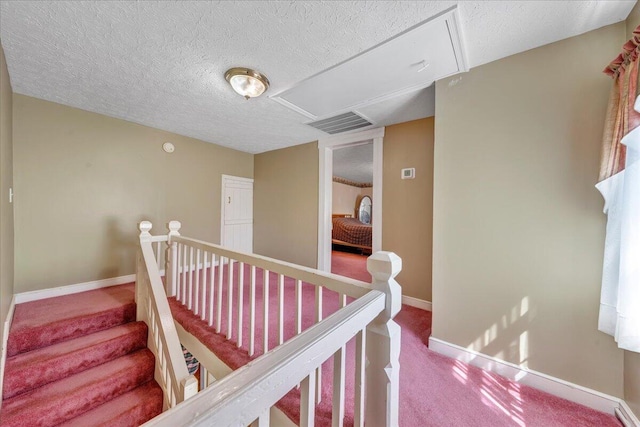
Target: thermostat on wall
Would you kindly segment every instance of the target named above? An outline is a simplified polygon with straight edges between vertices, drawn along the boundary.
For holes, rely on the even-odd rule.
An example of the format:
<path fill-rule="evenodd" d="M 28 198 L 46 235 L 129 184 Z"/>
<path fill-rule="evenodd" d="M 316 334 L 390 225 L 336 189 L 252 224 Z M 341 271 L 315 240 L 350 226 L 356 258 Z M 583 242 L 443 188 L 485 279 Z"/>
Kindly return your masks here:
<path fill-rule="evenodd" d="M 414 179 L 415 177 L 415 168 L 405 168 L 401 170 L 401 178 L 404 179 Z"/>

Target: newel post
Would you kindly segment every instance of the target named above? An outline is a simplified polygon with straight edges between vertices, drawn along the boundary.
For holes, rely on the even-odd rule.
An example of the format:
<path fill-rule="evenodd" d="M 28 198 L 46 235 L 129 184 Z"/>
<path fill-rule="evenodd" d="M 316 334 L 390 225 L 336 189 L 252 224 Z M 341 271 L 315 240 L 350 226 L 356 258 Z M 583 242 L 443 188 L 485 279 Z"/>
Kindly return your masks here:
<path fill-rule="evenodd" d="M 152 228 L 152 223 L 149 221 L 143 221 L 139 223 L 140 236 L 139 234 L 140 242 L 147 242 L 151 241 L 151 237 L 150 231 Z"/>
<path fill-rule="evenodd" d="M 402 259 L 392 252 L 379 251 L 369 257 L 367 261 L 367 268 L 372 277 L 372 288 L 384 292 L 386 296 L 385 310 L 367 327 L 366 342 L 366 355 L 368 362 L 366 369 L 366 397 L 365 424 L 369 427 L 381 426 L 392 427 L 398 426 L 399 380 L 400 327 L 393 319 L 401 309 L 401 287 L 394 279 L 402 268 Z"/>
<path fill-rule="evenodd" d="M 181 222 L 173 220 L 167 224 L 169 230 L 167 244 L 167 248 L 165 256 L 165 276 L 167 297 L 176 296 L 176 286 L 178 271 L 178 253 L 177 242 L 173 241 L 173 237 L 180 236 L 179 231 L 181 227 Z"/>
<path fill-rule="evenodd" d="M 181 401 L 184 401 L 194 396 L 198 393 L 198 381 L 194 375 L 190 375 L 187 377 L 182 379 L 180 383 L 182 392 Z"/>
<path fill-rule="evenodd" d="M 137 252 L 136 279 L 135 293 L 136 311 L 136 320 L 140 321 L 145 319 L 145 304 L 142 302 L 147 300 L 148 296 L 144 294 L 149 290 L 147 285 L 142 283 L 147 280 L 148 280 L 147 271 L 144 265 L 144 259 L 142 253 L 142 245 L 146 244 L 150 244 L 152 236 L 151 236 L 150 231 L 152 228 L 152 223 L 149 221 L 141 221 L 138 226 L 140 233 L 139 235 L 140 247 Z"/>

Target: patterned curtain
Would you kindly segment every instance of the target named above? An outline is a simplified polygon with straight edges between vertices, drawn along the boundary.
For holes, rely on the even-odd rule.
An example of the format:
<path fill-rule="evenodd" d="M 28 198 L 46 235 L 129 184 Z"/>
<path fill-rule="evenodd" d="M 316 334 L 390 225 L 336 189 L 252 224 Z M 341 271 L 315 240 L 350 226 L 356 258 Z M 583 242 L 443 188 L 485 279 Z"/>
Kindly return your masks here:
<path fill-rule="evenodd" d="M 604 211 L 607 215 L 607 223 L 604 256 L 599 325 L 600 330 L 614 337 L 620 348 L 640 352 L 640 112 L 640 99 L 637 95 L 640 42 L 640 26 L 633 32 L 633 38 L 624 45 L 622 53 L 603 71 L 614 79 L 605 125 L 600 170 L 600 180 L 596 186 L 605 199 Z"/>

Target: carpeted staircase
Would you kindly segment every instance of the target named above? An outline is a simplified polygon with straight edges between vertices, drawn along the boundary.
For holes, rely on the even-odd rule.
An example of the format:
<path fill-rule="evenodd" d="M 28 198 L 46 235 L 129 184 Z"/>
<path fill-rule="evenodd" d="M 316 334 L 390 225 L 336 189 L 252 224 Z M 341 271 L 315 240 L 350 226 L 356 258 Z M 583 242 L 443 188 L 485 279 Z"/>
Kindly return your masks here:
<path fill-rule="evenodd" d="M 148 327 L 142 322 L 135 322 L 136 308 L 134 300 L 134 286 L 130 284 L 20 304 L 16 306 L 7 346 L 2 408 L 0 415 L 0 426 L 137 426 L 161 413 L 163 404 L 162 390 L 154 380 L 155 361 L 152 353 L 146 348 Z"/>

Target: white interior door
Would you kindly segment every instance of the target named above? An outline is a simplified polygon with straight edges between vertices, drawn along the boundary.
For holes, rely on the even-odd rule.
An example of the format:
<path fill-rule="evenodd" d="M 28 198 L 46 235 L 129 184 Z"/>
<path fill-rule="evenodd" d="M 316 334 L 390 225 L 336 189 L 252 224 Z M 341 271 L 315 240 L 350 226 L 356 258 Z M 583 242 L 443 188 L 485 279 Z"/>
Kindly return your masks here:
<path fill-rule="evenodd" d="M 249 253 L 253 253 L 253 179 L 222 175 L 222 208 L 221 217 L 222 221 L 221 236 L 221 245 L 231 249 Z"/>

